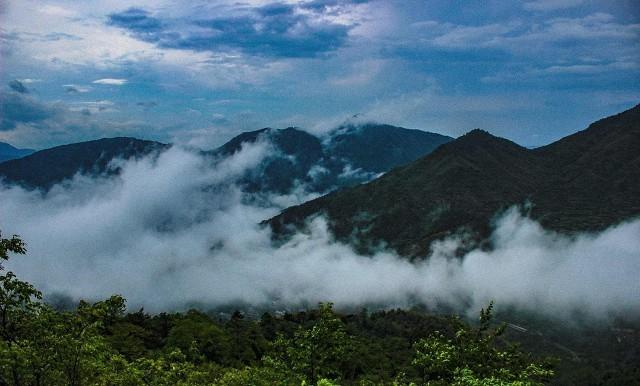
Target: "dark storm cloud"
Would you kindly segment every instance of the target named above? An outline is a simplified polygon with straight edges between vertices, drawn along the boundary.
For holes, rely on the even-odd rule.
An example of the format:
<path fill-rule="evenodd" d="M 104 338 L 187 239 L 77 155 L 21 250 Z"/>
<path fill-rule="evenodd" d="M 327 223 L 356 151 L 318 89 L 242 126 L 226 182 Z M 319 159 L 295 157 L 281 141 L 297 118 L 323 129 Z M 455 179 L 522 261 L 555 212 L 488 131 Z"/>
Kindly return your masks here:
<path fill-rule="evenodd" d="M 23 83 L 16 79 L 11 81 L 10 81 L 8 85 L 14 91 L 20 93 L 28 93 L 29 91 L 24 85 Z"/>
<path fill-rule="evenodd" d="M 130 8 L 127 10 L 122 12 L 109 15 L 109 24 L 112 25 L 125 28 L 137 32 L 153 32 L 161 30 L 162 24 L 159 20 L 150 16 L 149 12 L 139 8 Z"/>
<path fill-rule="evenodd" d="M 18 123 L 26 123 L 41 122 L 56 115 L 57 111 L 55 107 L 38 101 L 30 97 L 18 92 L 0 93 L 0 131 L 5 131 L 14 129 Z"/>
<path fill-rule="evenodd" d="M 240 50 L 252 55 L 272 57 L 315 57 L 334 50 L 344 45 L 349 31 L 352 27 L 325 21 L 321 22 L 313 15 L 297 12 L 297 6 L 281 3 L 275 3 L 252 9 L 246 14 L 227 16 L 217 16 L 212 18 L 188 20 L 188 24 L 196 28 L 179 30 L 156 18 L 143 9 L 131 8 L 126 11 L 109 15 L 109 24 L 129 30 L 139 39 L 155 43 L 164 48 L 190 49 L 200 51 Z M 321 6 L 317 11 L 322 12 Z"/>

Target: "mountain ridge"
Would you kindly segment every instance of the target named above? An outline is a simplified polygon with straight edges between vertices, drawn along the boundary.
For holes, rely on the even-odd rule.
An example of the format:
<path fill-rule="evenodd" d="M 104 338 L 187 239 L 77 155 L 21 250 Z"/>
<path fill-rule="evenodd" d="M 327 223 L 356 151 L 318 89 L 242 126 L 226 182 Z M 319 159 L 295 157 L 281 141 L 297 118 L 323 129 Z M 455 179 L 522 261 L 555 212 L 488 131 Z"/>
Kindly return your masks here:
<path fill-rule="evenodd" d="M 33 153 L 36 150 L 32 149 L 26 149 L 17 148 L 10 144 L 4 142 L 0 142 L 0 163 L 6 161 L 23 157 Z"/>
<path fill-rule="evenodd" d="M 267 191 L 286 193 L 295 187 L 297 183 L 302 183 L 313 191 L 322 193 L 367 181 L 379 174 L 404 164 L 432 151 L 442 144 L 453 140 L 453 138 L 425 131 L 408 129 L 389 125 L 372 124 L 341 126 L 331 131 L 328 136 L 322 139 L 295 127 L 281 129 L 265 128 L 240 134 L 218 148 L 207 153 L 215 155 L 229 155 L 239 151 L 244 143 L 254 143 L 261 138 L 269 141 L 280 154 L 271 155 L 257 169 L 247 174 L 242 180 L 245 189 L 252 192 Z M 403 151 L 398 151 L 399 144 L 406 144 Z"/>
<path fill-rule="evenodd" d="M 382 243 L 408 257 L 427 256 L 431 242 L 462 230 L 470 232 L 478 241 L 489 235 L 493 216 L 510 206 L 531 203 L 531 216 L 550 229 L 567 232 L 600 230 L 619 221 L 640 215 L 640 134 L 640 108 L 636 106 L 626 112 L 595 122 L 586 129 L 544 147 L 531 150 L 482 130 L 473 130 L 453 141 L 441 146 L 431 153 L 405 166 L 391 171 L 374 181 L 331 194 L 287 209 L 265 222 L 270 225 L 276 237 L 284 237 L 293 229 L 303 227 L 308 218 L 321 214 L 327 216 L 329 227 L 337 239 L 347 242 L 353 241 L 360 252 L 369 252 Z"/>
<path fill-rule="evenodd" d="M 157 150 L 166 149 L 169 145 L 157 142 L 137 139 L 130 137 L 114 137 L 63 145 L 35 152 L 23 158 L 11 160 L 0 163 L 0 176 L 9 182 L 16 183 L 30 189 L 40 188 L 46 190 L 54 185 L 72 177 L 78 173 L 108 173 L 109 162 L 115 158 L 121 158 L 128 159 L 145 155 Z"/>
<path fill-rule="evenodd" d="M 205 156 L 212 157 L 214 162 L 238 152 L 246 144 L 264 140 L 270 143 L 275 151 L 270 153 L 256 168 L 248 171 L 239 181 L 245 191 L 253 193 L 261 192 L 287 194 L 302 184 L 312 192 L 321 193 L 370 180 L 378 174 L 427 154 L 440 144 L 454 139 L 442 135 L 392 126 L 368 124 L 362 131 L 347 133 L 338 128 L 327 137 L 328 143 L 303 130 L 293 127 L 282 129 L 267 128 L 241 133 L 216 149 L 200 152 Z M 8 163 L 0 163 L 0 175 L 7 183 L 16 183 L 30 189 L 48 189 L 52 186 L 79 173 L 105 173 L 109 161 L 114 158 L 128 158 L 142 156 L 154 149 L 166 149 L 169 145 L 127 137 L 115 137 L 58 146 L 39 151 L 24 159 Z M 354 152 L 345 151 L 332 153 L 332 139 L 338 132 L 341 140 L 360 142 L 360 146 L 353 146 Z M 405 153 L 396 152 L 385 157 L 374 157 L 384 152 L 384 147 L 389 143 L 413 143 L 412 147 Z M 373 151 L 373 160 L 367 161 L 363 167 L 353 167 L 354 159 L 360 157 L 355 151 L 363 147 Z"/>

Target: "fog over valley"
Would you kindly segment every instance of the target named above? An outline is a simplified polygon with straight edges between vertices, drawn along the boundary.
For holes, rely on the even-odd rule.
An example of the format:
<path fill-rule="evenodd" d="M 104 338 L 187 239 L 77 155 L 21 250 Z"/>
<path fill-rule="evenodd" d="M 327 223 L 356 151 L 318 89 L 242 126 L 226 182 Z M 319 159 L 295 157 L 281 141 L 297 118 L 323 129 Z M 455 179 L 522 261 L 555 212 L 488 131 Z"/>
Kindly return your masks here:
<path fill-rule="evenodd" d="M 131 309 L 142 307 L 151 311 L 182 310 L 194 305 L 207 309 L 236 304 L 287 310 L 324 301 L 334 301 L 338 307 L 408 307 L 418 304 L 451 307 L 470 316 L 493 299 L 501 309 L 513 308 L 555 318 L 568 318 L 578 315 L 603 320 L 618 315 L 638 314 L 640 302 L 640 220 L 627 221 L 600 232 L 563 235 L 546 230 L 515 207 L 497 216 L 491 237 L 493 249 L 474 249 L 457 258 L 455 253 L 465 240 L 463 233 L 433 244 L 431 254 L 413 262 L 381 247 L 373 256 L 358 255 L 351 246 L 334 240 L 323 216 L 315 217 L 304 232 L 299 232 L 282 244 L 272 242 L 270 228 L 259 224 L 284 208 L 315 197 L 299 185 L 294 194 L 244 193 L 236 183 L 246 170 L 258 165 L 274 149 L 261 140 L 215 164 L 203 155 L 175 146 L 159 155 L 130 161 L 114 160 L 113 164 L 121 167 L 121 174 L 113 177 L 78 175 L 45 193 L 5 185 L 0 192 L 0 228 L 6 234 L 19 234 L 27 243 L 28 255 L 10 260 L 5 266 L 41 289 L 49 297 L 98 300 L 117 292 L 125 296 Z"/>
<path fill-rule="evenodd" d="M 487 386 L 640 386 L 640 0 L 569 0 L 469 1 L 429 0 L 81 0 L 0 0 L 0 386 Z"/>

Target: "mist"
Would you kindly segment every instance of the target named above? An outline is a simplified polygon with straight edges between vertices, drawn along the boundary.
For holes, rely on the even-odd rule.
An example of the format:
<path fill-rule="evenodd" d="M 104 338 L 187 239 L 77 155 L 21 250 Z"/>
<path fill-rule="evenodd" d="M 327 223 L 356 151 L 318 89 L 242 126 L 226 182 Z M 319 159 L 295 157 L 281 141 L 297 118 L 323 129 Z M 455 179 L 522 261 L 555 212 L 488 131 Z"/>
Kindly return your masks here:
<path fill-rule="evenodd" d="M 252 196 L 242 192 L 235 182 L 249 169 L 257 166 L 273 149 L 263 142 L 246 146 L 233 156 L 218 163 L 176 146 L 155 157 L 118 163 L 123 170 L 118 177 L 90 177 L 78 175 L 45 193 L 9 186 L 0 187 L 0 228 L 4 235 L 17 234 L 27 242 L 28 255 L 13 257 L 5 266 L 50 296 L 61 295 L 76 299 L 98 300 L 116 293 L 126 296 L 130 308 L 142 307 L 153 312 L 179 310 L 195 305 L 204 309 L 236 304 L 275 308 L 313 305 L 320 301 L 332 301 L 339 307 L 379 306 L 405 307 L 417 304 L 452 307 L 463 313 L 473 313 L 493 299 L 498 306 L 563 318 L 578 314 L 600 319 L 615 315 L 640 314 L 640 221 L 629 221 L 600 232 L 568 236 L 546 231 L 537 222 L 522 216 L 517 208 L 507 211 L 495 222 L 492 251 L 473 250 L 461 258 L 453 256 L 463 239 L 456 236 L 434 244 L 428 258 L 412 263 L 385 249 L 372 256 L 360 256 L 349 246 L 334 240 L 322 216 L 312 219 L 307 229 L 276 248 L 272 242 L 269 228 L 258 225 L 284 208 L 312 197 L 301 187 L 292 194 Z"/>

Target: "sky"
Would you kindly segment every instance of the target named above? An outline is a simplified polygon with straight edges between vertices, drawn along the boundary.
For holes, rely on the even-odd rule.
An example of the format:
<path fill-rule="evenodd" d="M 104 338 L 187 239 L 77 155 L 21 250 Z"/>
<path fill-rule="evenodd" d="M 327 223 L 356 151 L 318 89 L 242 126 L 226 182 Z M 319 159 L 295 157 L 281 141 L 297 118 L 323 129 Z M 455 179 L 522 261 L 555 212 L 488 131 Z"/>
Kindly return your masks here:
<path fill-rule="evenodd" d="M 222 144 L 238 133 L 269 126 L 279 128 L 296 126 L 321 135 L 356 115 L 366 120 L 458 136 L 477 127 L 527 146 L 542 145 L 582 129 L 595 120 L 628 109 L 640 102 L 640 4 L 636 1 L 543 0 L 509 1 L 386 1 L 346 0 L 271 1 L 69 0 L 0 0 L 0 140 L 21 147 L 41 148 L 104 137 L 130 136 L 209 149 Z"/>

